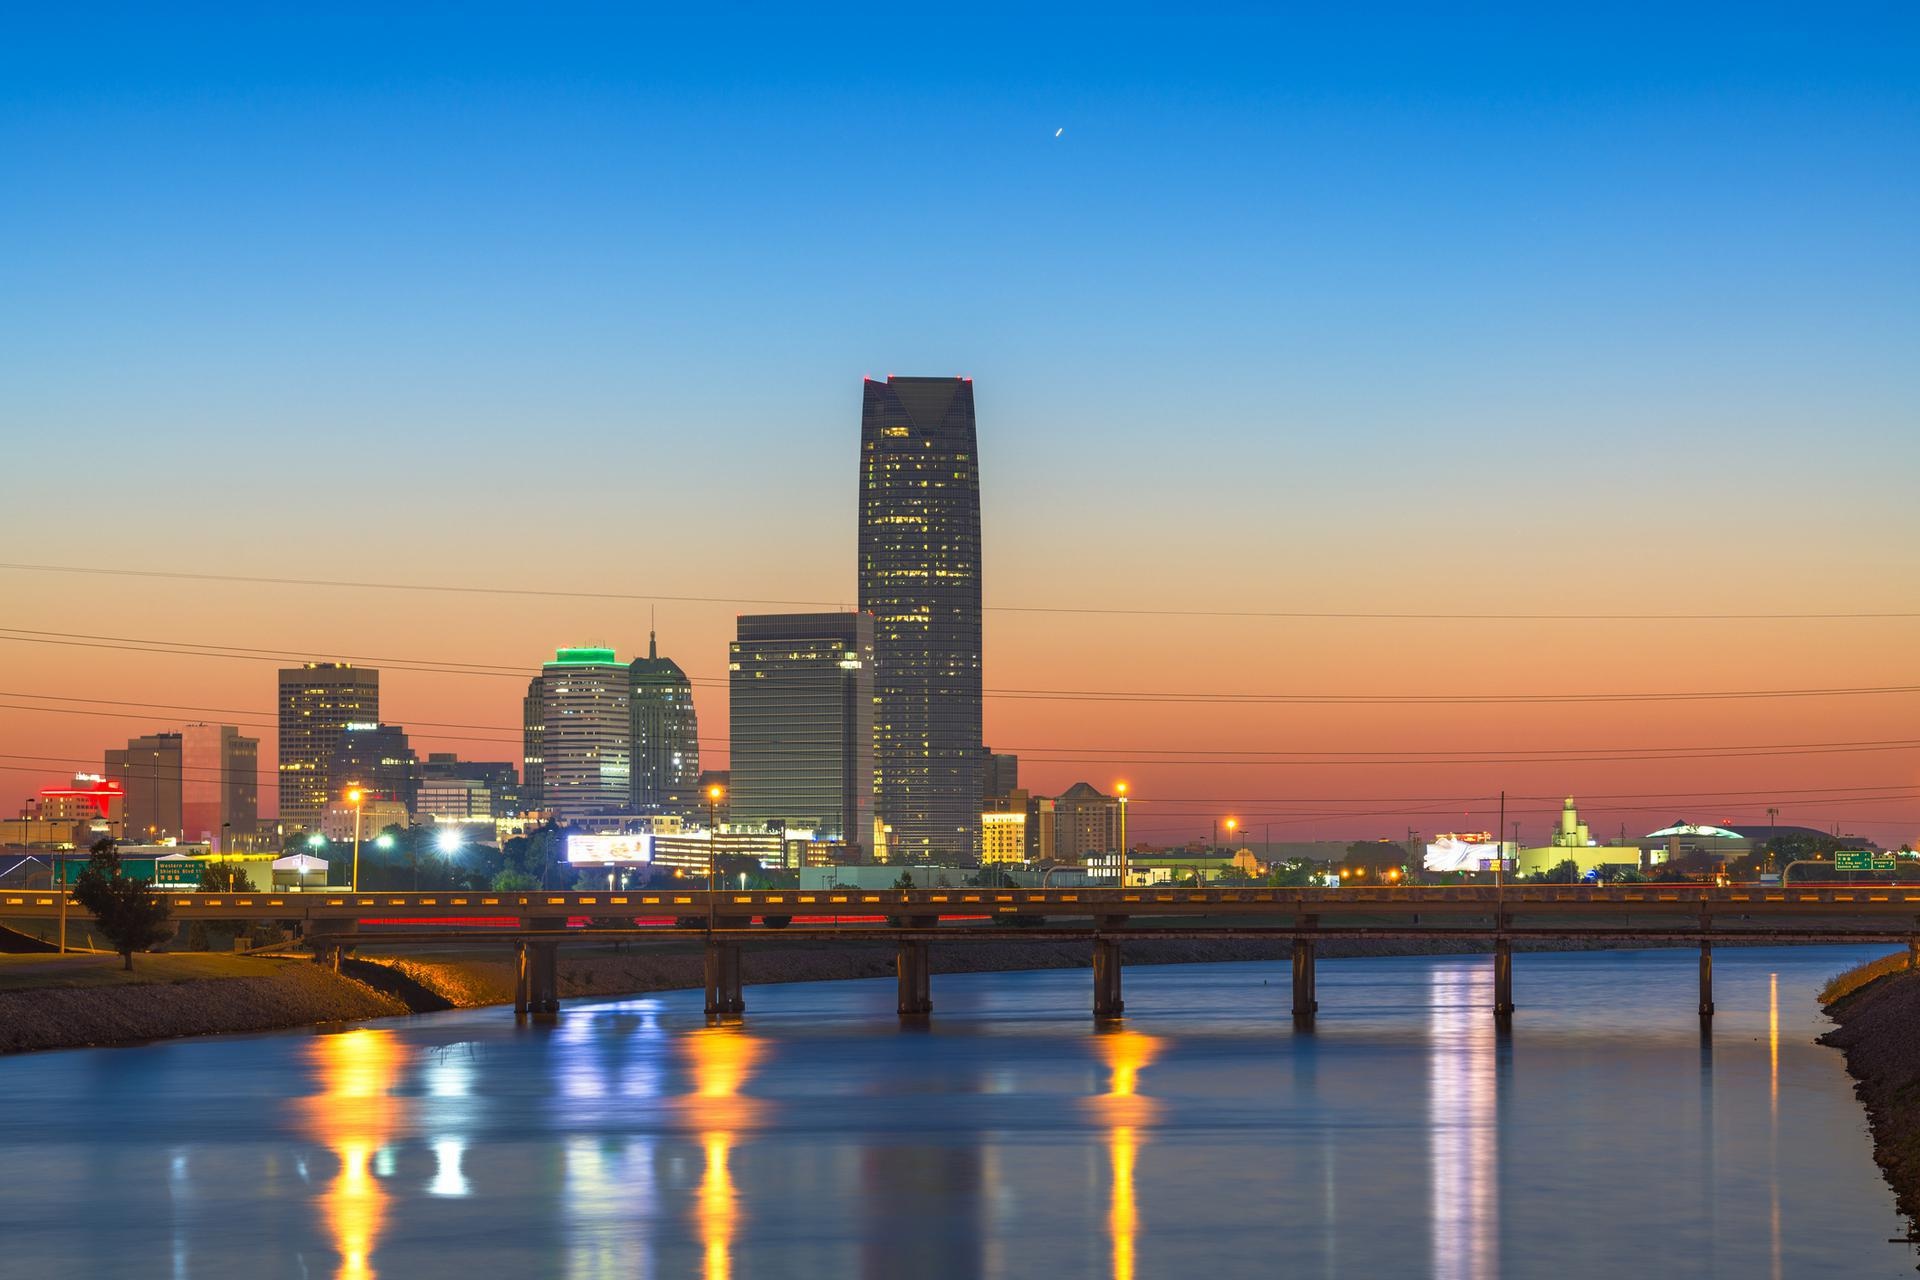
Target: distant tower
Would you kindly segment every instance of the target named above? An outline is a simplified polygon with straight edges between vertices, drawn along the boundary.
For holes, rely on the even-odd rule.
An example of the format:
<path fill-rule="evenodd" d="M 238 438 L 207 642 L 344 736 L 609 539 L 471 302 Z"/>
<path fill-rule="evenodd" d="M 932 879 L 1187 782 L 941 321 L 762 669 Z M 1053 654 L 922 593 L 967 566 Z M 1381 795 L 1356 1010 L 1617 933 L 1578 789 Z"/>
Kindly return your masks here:
<path fill-rule="evenodd" d="M 695 785 L 700 771 L 697 717 L 689 678 L 673 660 L 658 657 L 656 632 L 650 631 L 648 656 L 630 663 L 632 767 L 631 810 L 639 814 L 670 813 L 689 814 L 697 807 Z"/>
<path fill-rule="evenodd" d="M 309 663 L 278 672 L 278 794 L 280 822 L 291 829 L 317 830 L 321 815 L 335 798 L 329 794 L 330 767 L 334 752 L 348 724 L 376 724 L 379 720 L 379 671 L 337 663 Z"/>
<path fill-rule="evenodd" d="M 981 532 L 973 384 L 969 378 L 888 378 L 885 382 L 865 381 L 862 424 L 859 544 L 859 605 L 875 617 L 875 758 L 878 814 L 890 827 L 888 858 L 896 862 L 951 860 L 976 864 L 980 858 L 983 781 Z"/>

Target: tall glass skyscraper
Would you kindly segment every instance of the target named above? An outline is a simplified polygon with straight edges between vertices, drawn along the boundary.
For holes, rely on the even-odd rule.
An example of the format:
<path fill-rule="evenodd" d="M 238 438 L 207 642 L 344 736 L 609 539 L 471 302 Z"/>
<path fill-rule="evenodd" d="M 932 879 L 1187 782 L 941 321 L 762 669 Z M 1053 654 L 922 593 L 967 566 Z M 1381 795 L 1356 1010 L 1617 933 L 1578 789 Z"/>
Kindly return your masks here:
<path fill-rule="evenodd" d="M 892 861 L 979 861 L 983 770 L 981 533 L 973 383 L 967 378 L 888 378 L 885 382 L 865 381 L 862 419 L 859 545 L 859 606 L 875 616 L 875 757 L 878 815 L 889 827 L 888 856 Z"/>
<path fill-rule="evenodd" d="M 632 812 L 640 814 L 669 813 L 689 814 L 697 807 L 696 783 L 700 771 L 698 728 L 690 680 L 674 660 L 658 656 L 656 636 L 650 630 L 648 655 L 631 662 Z"/>

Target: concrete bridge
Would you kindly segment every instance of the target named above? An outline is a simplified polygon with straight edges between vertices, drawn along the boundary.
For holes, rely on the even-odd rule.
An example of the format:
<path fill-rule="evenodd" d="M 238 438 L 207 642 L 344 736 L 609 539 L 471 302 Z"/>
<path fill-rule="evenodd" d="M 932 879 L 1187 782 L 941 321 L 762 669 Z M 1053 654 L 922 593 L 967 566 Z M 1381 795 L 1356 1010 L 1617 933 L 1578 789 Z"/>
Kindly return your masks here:
<path fill-rule="evenodd" d="M 705 942 L 706 1012 L 717 1017 L 744 1013 L 741 949 L 757 939 L 885 940 L 896 945 L 900 1016 L 921 1019 L 931 1012 L 929 944 L 1078 938 L 1091 944 L 1094 1016 L 1113 1019 L 1123 1014 L 1122 949 L 1127 938 L 1291 938 L 1294 1017 L 1306 1023 L 1314 1017 L 1316 943 L 1326 938 L 1451 938 L 1485 942 L 1492 953 L 1495 1016 L 1512 1015 L 1512 943 L 1519 939 L 1574 939 L 1698 945 L 1700 1016 L 1712 1016 L 1712 948 L 1716 941 L 1905 943 L 1920 957 L 1920 886 L 1866 883 L 1801 885 L 1436 886 L 1305 888 L 1138 888 L 750 891 L 687 889 L 627 891 L 182 893 L 168 896 L 177 920 L 271 920 L 296 923 L 322 962 L 332 963 L 366 941 L 490 941 L 513 946 L 517 960 L 516 1013 L 544 1023 L 558 1017 L 557 951 L 566 942 L 695 935 Z M 82 909 L 50 891 L 0 891 L 0 918 L 42 919 Z"/>

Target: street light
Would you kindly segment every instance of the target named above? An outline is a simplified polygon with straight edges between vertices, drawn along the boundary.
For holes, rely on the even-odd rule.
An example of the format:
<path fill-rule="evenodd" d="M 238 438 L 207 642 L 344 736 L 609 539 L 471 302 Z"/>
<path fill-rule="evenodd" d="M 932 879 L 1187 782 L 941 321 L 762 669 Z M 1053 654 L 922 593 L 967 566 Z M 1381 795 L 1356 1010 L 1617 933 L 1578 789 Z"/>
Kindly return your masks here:
<path fill-rule="evenodd" d="M 709 809 L 707 886 L 709 911 L 708 932 L 710 937 L 715 927 L 715 887 L 717 831 L 717 804 L 724 794 L 724 788 L 717 784 L 710 784 L 707 790 Z"/>
<path fill-rule="evenodd" d="M 354 830 L 352 868 L 350 886 L 352 892 L 358 893 L 358 869 L 361 835 L 361 820 L 363 808 L 364 792 L 356 783 L 348 787 L 345 793 L 345 798 L 354 808 Z"/>
<path fill-rule="evenodd" d="M 442 855 L 451 855 L 459 851 L 463 843 L 462 834 L 455 828 L 446 828 L 437 832 L 435 836 L 435 847 Z"/>
<path fill-rule="evenodd" d="M 1126 883 L 1128 847 L 1126 825 L 1128 794 L 1128 785 L 1124 780 L 1114 784 L 1119 805 L 1119 841 L 1118 878 L 1119 886 L 1124 889 Z"/>
<path fill-rule="evenodd" d="M 1234 842 L 1234 834 L 1238 827 L 1238 819 L 1230 816 L 1225 819 L 1229 847 Z"/>

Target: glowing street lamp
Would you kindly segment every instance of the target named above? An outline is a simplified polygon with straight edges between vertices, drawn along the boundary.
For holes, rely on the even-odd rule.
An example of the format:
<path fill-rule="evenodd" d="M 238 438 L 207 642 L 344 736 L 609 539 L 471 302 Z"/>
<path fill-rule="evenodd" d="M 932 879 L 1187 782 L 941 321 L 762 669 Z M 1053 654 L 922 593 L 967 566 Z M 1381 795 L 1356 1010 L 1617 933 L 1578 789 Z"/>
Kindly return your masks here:
<path fill-rule="evenodd" d="M 393 837 L 390 833 L 384 832 L 372 841 L 376 847 L 384 851 L 391 849 L 395 843 Z"/>
<path fill-rule="evenodd" d="M 1230 816 L 1225 819 L 1225 824 L 1229 846 L 1233 843 L 1235 833 L 1239 825 L 1237 818 Z"/>
<path fill-rule="evenodd" d="M 717 805 L 724 794 L 724 788 L 717 784 L 710 784 L 707 790 L 709 809 L 707 880 L 709 914 L 708 933 L 710 937 L 715 927 L 715 891 L 717 828 Z"/>
<path fill-rule="evenodd" d="M 463 843 L 462 835 L 457 829 L 447 828 L 437 832 L 435 836 L 435 848 L 443 855 L 451 855 L 459 851 Z"/>
<path fill-rule="evenodd" d="M 350 784 L 345 793 L 345 800 L 354 807 L 354 830 L 352 867 L 350 885 L 352 892 L 358 893 L 358 869 L 361 835 L 361 820 L 363 808 L 364 792 L 358 784 Z"/>
<path fill-rule="evenodd" d="M 1126 827 L 1127 806 L 1129 786 L 1124 780 L 1115 783 L 1115 790 L 1119 805 L 1119 839 L 1120 847 L 1118 864 L 1119 870 L 1119 886 L 1124 889 L 1126 882 L 1128 846 Z"/>

